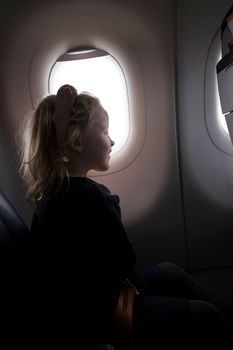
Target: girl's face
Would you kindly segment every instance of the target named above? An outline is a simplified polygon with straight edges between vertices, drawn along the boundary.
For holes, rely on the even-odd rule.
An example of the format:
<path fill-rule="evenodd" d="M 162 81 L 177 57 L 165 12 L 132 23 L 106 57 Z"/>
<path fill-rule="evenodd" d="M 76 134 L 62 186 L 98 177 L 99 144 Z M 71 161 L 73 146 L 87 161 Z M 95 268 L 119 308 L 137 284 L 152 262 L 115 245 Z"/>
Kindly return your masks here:
<path fill-rule="evenodd" d="M 85 160 L 86 169 L 91 170 L 104 171 L 108 169 L 109 165 L 111 149 L 114 144 L 110 137 L 108 133 L 109 125 L 109 120 L 107 112 L 101 107 L 99 107 L 94 114 L 93 119 L 87 133 L 82 149 L 82 155 Z"/>

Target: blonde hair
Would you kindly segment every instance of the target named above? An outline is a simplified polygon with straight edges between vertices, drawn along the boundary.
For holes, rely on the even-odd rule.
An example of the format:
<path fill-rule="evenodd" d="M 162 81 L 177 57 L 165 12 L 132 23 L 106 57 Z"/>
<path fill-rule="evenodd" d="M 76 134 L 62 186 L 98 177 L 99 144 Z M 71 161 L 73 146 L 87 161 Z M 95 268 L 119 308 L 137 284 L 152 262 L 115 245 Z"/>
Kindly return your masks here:
<path fill-rule="evenodd" d="M 20 173 L 27 185 L 27 189 L 26 198 L 30 201 L 34 203 L 47 198 L 60 187 L 65 177 L 69 176 L 66 164 L 69 161 L 64 152 L 65 146 L 70 141 L 84 136 L 88 125 L 96 109 L 100 107 L 100 102 L 97 98 L 88 93 L 81 93 L 76 96 L 70 115 L 70 120 L 65 135 L 63 148 L 59 149 L 56 138 L 56 127 L 53 118 L 55 110 L 56 95 L 49 95 L 42 100 L 34 112 L 26 117 L 21 129 L 20 136 L 19 154 L 20 158 Z"/>

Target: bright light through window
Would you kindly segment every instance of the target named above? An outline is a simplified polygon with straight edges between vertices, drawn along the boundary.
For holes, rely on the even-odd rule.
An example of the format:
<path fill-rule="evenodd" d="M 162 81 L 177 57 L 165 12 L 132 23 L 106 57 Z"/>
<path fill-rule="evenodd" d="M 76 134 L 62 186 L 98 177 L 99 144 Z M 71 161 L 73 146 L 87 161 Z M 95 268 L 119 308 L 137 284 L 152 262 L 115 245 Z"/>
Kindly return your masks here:
<path fill-rule="evenodd" d="M 74 59 L 63 61 L 57 61 L 51 72 L 49 84 L 49 89 L 51 94 L 56 94 L 59 87 L 65 84 L 73 85 L 79 93 L 87 91 L 99 98 L 101 103 L 108 113 L 109 117 L 109 131 L 110 137 L 114 140 L 115 144 L 112 151 L 112 155 L 119 151 L 126 144 L 129 133 L 129 111 L 126 85 L 123 73 L 119 65 L 113 57 L 108 54 L 104 55 L 105 56 L 80 59 Z"/>
<path fill-rule="evenodd" d="M 227 125 L 225 118 L 225 117 L 222 113 L 221 105 L 219 95 L 218 88 L 216 84 L 216 106 L 218 118 L 220 125 L 223 129 L 225 133 L 229 134 L 228 128 Z"/>
<path fill-rule="evenodd" d="M 224 132 L 228 134 L 229 136 L 229 133 L 227 125 L 224 114 L 222 114 L 221 104 L 219 95 L 217 79 L 217 74 L 216 77 L 216 84 L 215 88 L 216 94 L 216 100 L 215 98 L 216 103 L 216 107 L 218 119 L 219 122 L 221 127 L 223 128 Z M 221 59 L 222 57 L 220 52 L 219 58 L 217 62 L 219 62 Z"/>

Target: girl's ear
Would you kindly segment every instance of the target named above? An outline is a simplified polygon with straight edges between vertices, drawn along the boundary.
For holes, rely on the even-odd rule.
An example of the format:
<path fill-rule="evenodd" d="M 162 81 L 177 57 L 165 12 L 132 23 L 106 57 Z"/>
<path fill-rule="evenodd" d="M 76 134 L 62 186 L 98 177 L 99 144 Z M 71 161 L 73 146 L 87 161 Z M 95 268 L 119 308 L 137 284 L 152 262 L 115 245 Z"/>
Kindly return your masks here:
<path fill-rule="evenodd" d="M 77 138 L 74 138 L 69 141 L 69 145 L 72 149 L 76 151 L 81 152 L 83 148 L 82 141 L 80 137 L 75 137 Z"/>
<path fill-rule="evenodd" d="M 72 125 L 68 130 L 68 137 L 67 144 L 72 150 L 76 151 L 81 152 L 83 148 L 83 139 L 81 131 L 75 126 L 76 127 L 72 127 Z"/>

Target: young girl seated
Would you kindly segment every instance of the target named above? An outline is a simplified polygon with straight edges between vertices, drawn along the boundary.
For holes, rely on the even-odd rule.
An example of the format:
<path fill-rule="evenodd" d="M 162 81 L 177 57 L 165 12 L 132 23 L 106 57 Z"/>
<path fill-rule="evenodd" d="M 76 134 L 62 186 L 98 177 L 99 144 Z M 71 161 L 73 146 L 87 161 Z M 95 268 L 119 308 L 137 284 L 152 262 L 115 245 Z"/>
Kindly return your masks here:
<path fill-rule="evenodd" d="M 135 251 L 127 236 L 122 222 L 118 196 L 110 192 L 108 188 L 87 177 L 90 170 L 106 171 L 109 167 L 111 149 L 114 143 L 108 133 L 109 116 L 97 98 L 87 93 L 78 93 L 71 85 L 63 85 L 56 94 L 44 98 L 25 124 L 21 150 L 21 173 L 28 187 L 27 198 L 36 205 L 29 238 L 26 243 L 25 268 L 30 277 L 29 287 L 31 296 L 27 309 L 30 329 L 31 341 L 46 345 L 67 347 L 69 343 L 77 346 L 102 343 L 110 343 L 122 350 L 124 345 L 118 337 L 116 314 L 119 310 L 119 300 L 123 286 L 133 284 L 138 291 L 134 296 L 130 337 L 132 349 L 142 349 L 157 348 L 162 341 L 163 348 L 177 346 L 189 349 L 193 346 L 211 345 L 220 345 L 222 349 L 233 345 L 233 329 L 230 322 L 231 312 L 213 295 L 176 265 L 171 263 L 162 263 L 146 269 L 134 271 L 135 261 Z"/>

